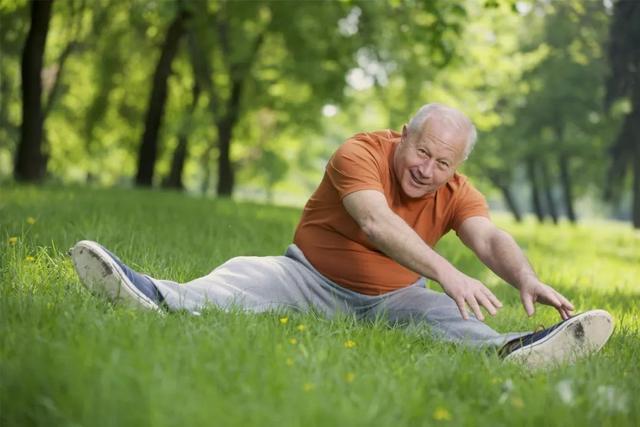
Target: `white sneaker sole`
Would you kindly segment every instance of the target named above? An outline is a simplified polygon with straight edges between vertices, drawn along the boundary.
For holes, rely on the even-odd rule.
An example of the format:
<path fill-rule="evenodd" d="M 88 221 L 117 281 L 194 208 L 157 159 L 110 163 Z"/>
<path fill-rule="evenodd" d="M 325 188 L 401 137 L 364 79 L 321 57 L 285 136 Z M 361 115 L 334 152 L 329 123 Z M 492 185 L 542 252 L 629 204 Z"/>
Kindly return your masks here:
<path fill-rule="evenodd" d="M 543 339 L 514 351 L 505 357 L 505 360 L 518 362 L 534 369 L 555 366 L 566 363 L 571 363 L 601 349 L 612 334 L 614 327 L 612 316 L 604 310 L 593 310 L 574 316 Z"/>
<path fill-rule="evenodd" d="M 95 242 L 84 240 L 78 242 L 69 252 L 76 271 L 84 286 L 96 295 L 105 297 L 114 303 L 136 308 L 142 308 L 150 310 L 160 310 L 159 306 L 136 288 L 127 277 L 120 267 L 102 247 Z"/>

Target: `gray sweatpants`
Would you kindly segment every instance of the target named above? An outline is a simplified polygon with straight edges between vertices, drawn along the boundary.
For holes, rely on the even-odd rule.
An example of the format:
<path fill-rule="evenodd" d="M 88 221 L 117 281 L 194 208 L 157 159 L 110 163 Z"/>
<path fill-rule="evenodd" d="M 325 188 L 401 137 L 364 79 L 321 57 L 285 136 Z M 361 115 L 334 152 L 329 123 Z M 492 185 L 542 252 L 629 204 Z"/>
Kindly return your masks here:
<path fill-rule="evenodd" d="M 165 280 L 153 279 L 170 310 L 198 311 L 210 304 L 223 309 L 238 308 L 253 312 L 284 309 L 303 311 L 313 310 L 330 317 L 338 313 L 353 315 L 360 319 L 375 319 L 381 316 L 393 324 L 418 324 L 440 339 L 477 346 L 499 346 L 524 334 L 520 333 L 500 334 L 470 314 L 470 320 L 463 320 L 454 301 L 448 295 L 424 288 L 424 279 L 404 288 L 378 296 L 364 295 L 340 286 L 324 276 L 315 269 L 296 245 L 291 244 L 283 256 L 253 257 L 237 257 L 229 260 L 205 276 L 183 284 Z"/>

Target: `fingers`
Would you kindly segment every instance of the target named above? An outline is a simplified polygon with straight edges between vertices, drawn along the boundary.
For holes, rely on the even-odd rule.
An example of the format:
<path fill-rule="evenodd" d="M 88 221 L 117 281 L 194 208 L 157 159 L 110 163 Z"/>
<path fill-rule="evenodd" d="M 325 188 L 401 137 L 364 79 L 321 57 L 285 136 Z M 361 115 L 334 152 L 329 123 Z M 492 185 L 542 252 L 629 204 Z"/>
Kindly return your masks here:
<path fill-rule="evenodd" d="M 561 306 L 556 308 L 559 312 L 563 320 L 566 320 L 570 318 L 574 309 L 573 305 L 566 300 L 565 298 L 560 295 L 559 294 L 559 299 L 561 303 Z"/>
<path fill-rule="evenodd" d="M 477 301 L 481 306 L 485 308 L 490 315 L 494 316 L 497 312 L 497 308 L 486 294 L 483 293 L 477 297 Z"/>
<path fill-rule="evenodd" d="M 466 310 L 465 302 L 464 298 L 456 298 L 458 299 L 454 299 L 463 319 L 468 321 L 468 314 Z"/>
<path fill-rule="evenodd" d="M 502 304 L 494 294 L 479 281 L 461 274 L 459 278 L 450 282 L 440 282 L 446 293 L 453 299 L 457 306 L 463 319 L 468 321 L 469 317 L 468 307 L 478 320 L 484 321 L 485 318 L 480 307 L 484 307 L 491 315 L 495 315 Z"/>
<path fill-rule="evenodd" d="M 490 290 L 480 283 L 474 292 L 470 292 L 463 297 L 462 304 L 466 303 L 474 314 L 477 319 L 482 321 L 486 320 L 481 310 L 481 306 L 485 308 L 489 314 L 493 315 L 497 314 L 498 309 L 503 305 L 498 299 Z M 468 317 L 463 316 L 463 318 L 467 319 Z M 458 304 L 459 308 L 460 304 Z"/>
<path fill-rule="evenodd" d="M 524 293 L 522 294 L 521 295 L 521 300 L 524 308 L 528 316 L 532 316 L 535 312 L 533 297 L 528 293 Z"/>
<path fill-rule="evenodd" d="M 559 313 L 562 319 L 565 320 L 569 319 L 571 316 L 571 311 L 568 309 L 564 307 L 556 307 L 556 309 Z"/>
<path fill-rule="evenodd" d="M 555 308 L 559 313 L 562 319 L 565 320 L 569 319 L 574 308 L 572 304 L 563 296 L 558 292 L 549 287 L 547 290 L 545 297 L 547 303 Z"/>
<path fill-rule="evenodd" d="M 469 306 L 478 320 L 483 321 L 484 321 L 484 317 L 480 309 L 478 302 L 474 296 L 471 296 L 467 301 L 469 305 Z"/>
<path fill-rule="evenodd" d="M 575 309 L 571 302 L 561 294 L 556 291 L 555 290 L 556 295 L 560 301 L 563 307 L 566 311 L 574 311 Z"/>
<path fill-rule="evenodd" d="M 498 308 L 502 308 L 502 304 L 500 300 L 487 288 L 485 288 L 485 294 L 494 307 Z M 494 314 L 496 313 L 491 313 Z"/>
<path fill-rule="evenodd" d="M 574 311 L 574 306 L 569 301 L 569 300 L 551 287 L 547 285 L 541 285 L 533 291 L 521 293 L 521 296 L 525 309 L 529 315 L 533 314 L 529 310 L 527 301 L 530 301 L 530 306 L 533 310 L 533 302 L 537 300 L 542 303 L 554 307 L 558 312 L 563 320 L 568 320 L 571 316 L 571 312 Z"/>
<path fill-rule="evenodd" d="M 557 312 L 558 311 L 560 315 L 563 320 L 566 320 L 570 318 L 570 316 L 566 310 L 562 308 L 557 308 Z"/>

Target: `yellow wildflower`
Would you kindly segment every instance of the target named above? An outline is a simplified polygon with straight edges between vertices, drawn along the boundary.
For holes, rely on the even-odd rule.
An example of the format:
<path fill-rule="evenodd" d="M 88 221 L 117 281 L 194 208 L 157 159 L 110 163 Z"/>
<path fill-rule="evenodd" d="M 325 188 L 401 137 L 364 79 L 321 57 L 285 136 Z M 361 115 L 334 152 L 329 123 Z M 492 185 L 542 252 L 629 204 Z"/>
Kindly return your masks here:
<path fill-rule="evenodd" d="M 447 421 L 451 420 L 451 415 L 447 409 L 442 407 L 437 407 L 433 414 L 433 419 L 439 421 Z"/>
<path fill-rule="evenodd" d="M 35 224 L 37 220 L 36 219 L 32 217 L 28 217 L 26 221 L 27 223 L 31 225 Z"/>
<path fill-rule="evenodd" d="M 519 409 L 524 407 L 524 403 L 522 399 L 519 397 L 513 397 L 511 400 L 512 406 Z"/>
<path fill-rule="evenodd" d="M 280 323 L 284 325 L 285 323 L 286 325 L 288 321 L 288 317 L 283 317 L 279 319 Z"/>
<path fill-rule="evenodd" d="M 292 366 L 294 364 L 293 359 L 289 357 L 289 358 L 286 359 L 286 365 L 288 366 Z"/>
<path fill-rule="evenodd" d="M 311 383 L 305 383 L 303 386 L 303 390 L 306 392 L 312 391 L 315 387 L 315 385 Z"/>
<path fill-rule="evenodd" d="M 345 347 L 350 349 L 355 347 L 356 345 L 356 343 L 352 340 L 346 340 L 344 344 Z"/>
<path fill-rule="evenodd" d="M 26 260 L 24 261 L 31 262 L 35 261 L 35 258 L 32 256 L 28 256 L 24 259 Z"/>
<path fill-rule="evenodd" d="M 355 374 L 353 372 L 349 372 L 345 374 L 345 380 L 347 383 L 351 383 L 353 382 L 355 378 Z"/>
<path fill-rule="evenodd" d="M 299 324 L 301 325 L 298 325 L 296 329 L 301 332 L 305 331 L 306 327 L 304 324 Z"/>
<path fill-rule="evenodd" d="M 290 344 L 293 345 L 297 344 L 297 339 L 295 338 L 290 338 L 289 341 Z"/>
<path fill-rule="evenodd" d="M 18 239 L 17 237 L 13 236 L 8 239 L 8 243 L 11 245 L 15 245 L 17 243 Z"/>

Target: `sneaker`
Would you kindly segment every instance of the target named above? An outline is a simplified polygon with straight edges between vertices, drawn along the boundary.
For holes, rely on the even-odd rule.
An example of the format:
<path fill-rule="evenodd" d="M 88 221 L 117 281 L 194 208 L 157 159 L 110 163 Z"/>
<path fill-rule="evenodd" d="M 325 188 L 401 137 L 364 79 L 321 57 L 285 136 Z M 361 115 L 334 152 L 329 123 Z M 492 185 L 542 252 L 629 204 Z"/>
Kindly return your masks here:
<path fill-rule="evenodd" d="M 614 324 L 612 317 L 609 313 L 603 310 L 592 310 L 572 317 L 547 329 L 529 334 L 511 341 L 504 345 L 499 351 L 499 355 L 506 360 L 519 362 L 533 368 L 539 368 L 573 362 L 602 348 L 613 332 Z"/>
<path fill-rule="evenodd" d="M 159 310 L 164 299 L 149 276 L 138 273 L 127 266 L 116 256 L 96 242 L 84 240 L 78 242 L 69 251 L 76 271 L 83 285 L 93 293 L 107 298 L 114 303 L 123 304 L 130 307 Z"/>

